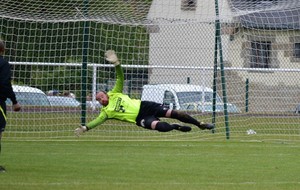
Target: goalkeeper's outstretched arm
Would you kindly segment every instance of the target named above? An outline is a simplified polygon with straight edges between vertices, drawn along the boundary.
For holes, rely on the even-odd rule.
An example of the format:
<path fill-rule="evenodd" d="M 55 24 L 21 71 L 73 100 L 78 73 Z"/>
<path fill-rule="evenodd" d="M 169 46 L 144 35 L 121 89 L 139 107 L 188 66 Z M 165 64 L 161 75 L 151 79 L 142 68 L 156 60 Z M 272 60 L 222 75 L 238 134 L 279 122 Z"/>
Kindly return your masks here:
<path fill-rule="evenodd" d="M 77 128 L 76 128 L 74 132 L 77 137 L 78 137 L 89 130 L 90 130 L 100 125 L 106 121 L 107 119 L 107 114 L 103 111 L 102 111 L 97 118 L 88 123 L 86 126 L 81 126 Z"/>
<path fill-rule="evenodd" d="M 114 50 L 108 50 L 107 52 L 106 50 L 105 56 L 106 60 L 115 65 L 117 76 L 117 80 L 115 85 L 111 92 L 118 93 L 122 93 L 123 89 L 124 77 L 123 69 L 121 67 L 120 62 Z M 87 131 L 101 124 L 106 121 L 108 117 L 105 111 L 102 111 L 98 117 L 92 121 L 90 122 L 85 126 L 81 126 L 75 129 L 75 135 L 79 137 L 81 135 Z"/>
<path fill-rule="evenodd" d="M 107 50 L 105 54 L 106 60 L 115 65 L 115 66 L 117 77 L 116 83 L 114 87 L 111 91 L 112 92 L 116 92 L 122 93 L 123 89 L 124 79 L 124 75 L 123 70 L 121 66 L 120 62 L 114 50 Z"/>

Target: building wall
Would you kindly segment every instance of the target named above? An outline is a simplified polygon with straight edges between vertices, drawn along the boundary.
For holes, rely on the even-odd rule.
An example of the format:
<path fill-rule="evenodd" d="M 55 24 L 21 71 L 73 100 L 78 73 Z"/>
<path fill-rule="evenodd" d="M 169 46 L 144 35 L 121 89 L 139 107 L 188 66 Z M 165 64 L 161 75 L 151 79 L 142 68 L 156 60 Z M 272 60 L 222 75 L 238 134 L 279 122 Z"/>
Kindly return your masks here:
<path fill-rule="evenodd" d="M 271 62 L 272 68 L 267 71 L 255 71 L 241 72 L 240 76 L 245 80 L 251 76 L 253 82 L 258 83 L 262 83 L 268 85 L 300 85 L 300 76 L 298 72 L 291 72 L 292 69 L 299 69 L 300 64 L 299 59 L 295 59 L 293 55 L 294 49 L 294 42 L 298 40 L 300 42 L 297 37 L 300 33 L 299 31 L 263 31 L 255 30 L 243 29 L 234 35 L 234 39 L 228 41 L 228 48 L 227 53 L 228 57 L 227 61 L 228 61 L 231 67 L 240 67 L 244 68 L 249 67 L 251 44 L 251 40 L 268 41 L 272 42 L 271 58 Z M 284 71 L 272 71 L 272 69 L 282 70 Z"/>
<path fill-rule="evenodd" d="M 197 8 L 193 11 L 182 10 L 181 7 L 182 0 L 154 0 L 150 9 L 148 17 L 152 22 L 152 32 L 150 32 L 150 41 L 149 64 L 157 66 L 188 67 L 190 69 L 169 69 L 153 68 L 149 74 L 149 83 L 187 83 L 188 81 L 193 84 L 204 84 L 210 86 L 213 78 L 212 70 L 214 62 L 215 30 L 215 5 L 214 1 L 206 0 L 197 1 Z M 227 12 L 228 15 L 227 1 L 220 0 L 220 13 Z M 204 70 L 200 67 L 210 67 L 210 69 Z M 189 67 L 195 67 L 192 69 Z M 230 17 L 225 18 L 230 19 Z"/>
<path fill-rule="evenodd" d="M 181 9 L 182 0 L 154 0 L 150 9 L 148 17 L 152 22 L 156 29 L 150 33 L 150 41 L 149 64 L 157 66 L 179 66 L 181 69 L 169 69 L 153 68 L 149 74 L 149 83 L 185 83 L 189 81 L 193 84 L 204 83 L 211 87 L 213 73 L 211 69 L 214 63 L 215 39 L 215 6 L 214 1 L 208 0 L 197 1 L 197 8 L 193 11 L 185 11 Z M 232 35 L 225 32 L 222 36 L 223 59 L 226 67 L 237 67 L 246 68 L 249 60 L 247 57 L 251 48 L 249 46 L 251 40 L 270 40 L 272 43 L 272 64 L 275 69 L 299 69 L 299 60 L 293 58 L 293 41 L 300 41 L 297 37 L 300 33 L 299 31 L 271 31 L 249 30 L 240 29 Z M 238 74 L 244 82 L 251 75 L 253 78 L 253 82 L 275 85 L 283 84 L 290 85 L 299 85 L 299 74 L 294 72 L 284 73 L 286 72 L 240 72 Z M 220 18 L 222 23 L 231 23 L 233 19 L 227 0 L 219 0 Z M 196 67 L 193 69 L 182 69 L 181 66 L 192 67 Z M 229 29 L 233 27 L 222 27 Z M 204 69 L 200 68 L 207 67 Z"/>

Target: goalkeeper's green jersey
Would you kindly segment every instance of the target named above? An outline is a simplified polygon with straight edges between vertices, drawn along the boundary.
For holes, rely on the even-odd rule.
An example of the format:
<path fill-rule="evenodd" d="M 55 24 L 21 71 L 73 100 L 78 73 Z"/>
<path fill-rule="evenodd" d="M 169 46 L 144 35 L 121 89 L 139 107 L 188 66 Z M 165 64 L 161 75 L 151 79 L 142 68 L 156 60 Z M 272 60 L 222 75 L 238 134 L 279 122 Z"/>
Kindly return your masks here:
<path fill-rule="evenodd" d="M 136 118 L 139 112 L 141 103 L 141 100 L 133 99 L 132 100 L 129 96 L 122 93 L 124 80 L 123 71 L 120 65 L 118 65 L 117 67 L 116 65 L 117 80 L 115 85 L 113 89 L 107 93 L 107 94 L 109 98 L 109 102 L 107 106 L 102 107 L 102 108 L 98 117 L 92 121 L 87 124 L 87 128 L 91 129 L 101 124 L 107 120 L 108 119 L 116 119 L 133 123 L 136 123 Z"/>

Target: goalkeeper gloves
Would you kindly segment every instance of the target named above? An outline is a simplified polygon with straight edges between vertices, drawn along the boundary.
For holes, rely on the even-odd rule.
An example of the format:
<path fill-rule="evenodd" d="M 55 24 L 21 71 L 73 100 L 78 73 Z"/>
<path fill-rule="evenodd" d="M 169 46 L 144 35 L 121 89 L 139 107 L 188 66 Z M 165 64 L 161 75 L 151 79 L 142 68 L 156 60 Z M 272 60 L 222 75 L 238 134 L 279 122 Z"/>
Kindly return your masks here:
<path fill-rule="evenodd" d="M 108 61 L 116 66 L 120 64 L 120 63 L 116 54 L 114 50 L 107 50 L 105 53 L 105 57 L 107 61 Z"/>
<path fill-rule="evenodd" d="M 84 132 L 88 131 L 88 128 L 85 126 L 81 126 L 77 128 L 76 128 L 74 133 L 76 133 L 74 134 L 78 137 L 84 133 Z"/>

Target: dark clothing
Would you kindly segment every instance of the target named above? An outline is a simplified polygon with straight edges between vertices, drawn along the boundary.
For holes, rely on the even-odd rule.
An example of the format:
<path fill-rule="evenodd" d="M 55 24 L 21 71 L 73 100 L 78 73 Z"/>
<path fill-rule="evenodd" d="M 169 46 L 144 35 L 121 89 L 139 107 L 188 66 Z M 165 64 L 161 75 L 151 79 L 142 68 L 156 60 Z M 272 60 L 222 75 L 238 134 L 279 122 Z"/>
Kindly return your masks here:
<path fill-rule="evenodd" d="M 167 108 L 162 105 L 155 102 L 146 101 L 142 101 L 141 104 L 139 113 L 136 119 L 136 125 L 150 129 L 151 129 L 151 123 L 154 121 L 159 121 L 159 117 L 165 117 L 166 113 L 168 110 L 168 108 Z"/>
<path fill-rule="evenodd" d="M 0 132 L 1 134 L 4 130 L 6 125 L 6 106 L 5 102 L 1 102 L 0 100 Z"/>
<path fill-rule="evenodd" d="M 4 61 L 3 56 L 0 56 L 0 107 L 1 105 L 0 114 L 0 133 L 3 132 L 6 124 L 6 106 L 5 102 L 8 97 L 12 102 L 14 104 L 18 103 L 17 102 L 16 97 L 11 84 L 11 71 L 9 63 L 5 60 Z"/>
<path fill-rule="evenodd" d="M 11 99 L 12 103 L 15 104 L 17 103 L 16 97 L 14 92 L 13 91 L 11 83 L 11 71 L 9 63 L 5 60 L 4 61 L 3 56 L 0 56 L 0 101 L 6 101 L 7 98 Z"/>

